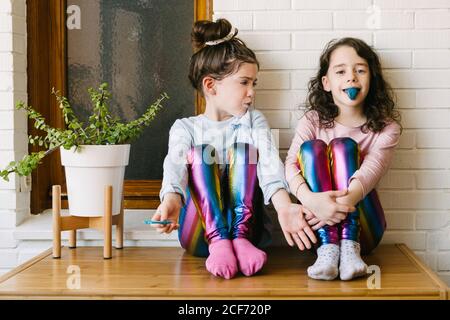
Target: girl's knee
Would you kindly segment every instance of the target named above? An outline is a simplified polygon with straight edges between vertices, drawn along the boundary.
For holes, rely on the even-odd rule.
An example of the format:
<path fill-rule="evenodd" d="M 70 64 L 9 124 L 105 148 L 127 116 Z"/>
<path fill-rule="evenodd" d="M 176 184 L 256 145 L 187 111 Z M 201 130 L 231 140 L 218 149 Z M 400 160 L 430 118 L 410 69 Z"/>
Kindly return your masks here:
<path fill-rule="evenodd" d="M 323 140 L 319 139 L 312 139 L 314 140 L 309 140 L 302 143 L 299 150 L 300 154 L 310 153 L 317 154 L 321 152 L 326 152 L 328 147 L 327 145 Z"/>
<path fill-rule="evenodd" d="M 313 140 L 308 140 L 303 142 L 300 148 L 311 147 L 320 148 L 325 147 L 328 145 L 321 139 L 311 139 Z"/>
<path fill-rule="evenodd" d="M 237 142 L 232 144 L 228 150 L 228 157 L 229 163 L 233 162 L 237 159 L 241 159 L 243 163 L 248 164 L 257 164 L 258 158 L 258 150 L 254 145 L 247 143 Z"/>
<path fill-rule="evenodd" d="M 358 152 L 358 144 L 356 141 L 349 137 L 342 137 L 340 138 L 336 138 L 330 141 L 329 146 L 331 150 L 336 150 L 343 151 L 347 153 L 354 153 Z"/>

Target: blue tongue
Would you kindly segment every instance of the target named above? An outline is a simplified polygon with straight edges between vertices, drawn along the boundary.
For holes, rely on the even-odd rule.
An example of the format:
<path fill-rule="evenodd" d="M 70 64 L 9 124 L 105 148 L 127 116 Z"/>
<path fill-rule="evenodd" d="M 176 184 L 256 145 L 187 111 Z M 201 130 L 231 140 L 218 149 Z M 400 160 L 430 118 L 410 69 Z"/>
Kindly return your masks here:
<path fill-rule="evenodd" d="M 345 89 L 345 91 L 350 99 L 352 100 L 356 100 L 355 99 L 360 89 L 359 88 L 351 87 L 352 88 Z"/>

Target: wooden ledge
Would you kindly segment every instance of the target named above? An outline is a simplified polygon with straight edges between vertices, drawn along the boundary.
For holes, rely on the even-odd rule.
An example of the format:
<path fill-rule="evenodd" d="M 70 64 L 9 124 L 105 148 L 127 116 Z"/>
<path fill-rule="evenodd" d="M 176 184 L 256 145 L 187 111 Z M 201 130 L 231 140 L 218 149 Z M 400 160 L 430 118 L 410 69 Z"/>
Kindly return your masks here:
<path fill-rule="evenodd" d="M 403 244 L 382 245 L 364 259 L 368 265 L 380 266 L 381 281 L 379 289 L 371 288 L 375 282 L 372 273 L 368 277 L 349 281 L 323 281 L 308 279 L 305 268 L 314 262 L 314 255 L 310 253 L 301 253 L 297 249 L 286 247 L 268 249 L 268 263 L 260 273 L 252 277 L 246 277 L 240 274 L 231 281 L 211 276 L 204 267 L 205 258 L 192 257 L 179 248 L 126 247 L 122 250 L 112 250 L 112 260 L 104 260 L 101 256 L 101 247 L 80 247 L 75 249 L 63 248 L 61 259 L 53 259 L 49 250 L 0 277 L 0 299 L 152 299 L 447 299 L 448 287 L 437 275 L 420 261 L 414 253 Z M 78 289 L 76 279 L 80 280 Z M 79 270 L 79 279 L 75 270 Z"/>

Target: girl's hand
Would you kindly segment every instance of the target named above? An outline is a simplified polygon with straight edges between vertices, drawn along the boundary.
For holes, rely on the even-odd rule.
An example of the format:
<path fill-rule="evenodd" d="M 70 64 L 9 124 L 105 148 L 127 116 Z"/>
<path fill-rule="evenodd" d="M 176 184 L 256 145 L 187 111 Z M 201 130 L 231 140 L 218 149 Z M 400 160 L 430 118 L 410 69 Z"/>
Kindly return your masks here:
<path fill-rule="evenodd" d="M 354 203 L 356 203 L 351 201 L 353 200 L 350 196 L 350 192 L 344 196 L 336 198 L 336 203 L 341 204 L 342 204 L 350 206 L 355 206 Z"/>
<path fill-rule="evenodd" d="M 315 217 L 319 220 L 324 222 L 329 225 L 332 225 L 340 222 L 345 219 L 348 213 L 355 211 L 355 207 L 350 205 L 337 202 L 336 198 L 345 196 L 347 194 L 347 190 L 339 190 L 337 191 L 315 192 L 311 192 L 305 200 L 303 204 L 311 211 L 313 212 Z M 311 225 L 315 225 L 314 220 L 308 223 Z"/>
<path fill-rule="evenodd" d="M 322 221 L 316 217 L 313 213 L 309 211 L 310 212 L 305 215 L 305 218 L 310 226 L 311 226 L 311 229 L 315 231 L 321 228 L 326 225 L 334 225 L 335 223 L 330 220 L 326 221 Z"/>
<path fill-rule="evenodd" d="M 290 204 L 277 209 L 278 219 L 284 235 L 287 241 L 290 246 L 294 246 L 296 243 L 300 250 L 310 249 L 312 247 L 311 243 L 317 243 L 317 239 L 304 217 L 304 214 L 308 214 L 313 215 L 310 211 L 304 207 L 298 204 Z"/>
<path fill-rule="evenodd" d="M 155 214 L 153 215 L 152 220 L 158 221 L 169 220 L 173 223 L 165 225 L 159 224 L 154 224 L 150 226 L 156 228 L 158 233 L 166 233 L 168 234 L 175 230 L 179 229 L 178 219 L 181 207 L 182 207 L 181 196 L 175 193 L 169 193 L 164 196 L 164 200 L 158 207 Z"/>

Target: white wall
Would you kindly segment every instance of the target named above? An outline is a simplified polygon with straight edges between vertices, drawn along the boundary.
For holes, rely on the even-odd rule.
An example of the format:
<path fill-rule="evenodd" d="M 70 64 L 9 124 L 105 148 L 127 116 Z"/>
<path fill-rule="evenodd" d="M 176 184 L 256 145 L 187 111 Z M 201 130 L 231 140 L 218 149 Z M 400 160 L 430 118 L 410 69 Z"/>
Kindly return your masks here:
<path fill-rule="evenodd" d="M 306 83 L 317 70 L 320 52 L 330 39 L 346 36 L 359 37 L 375 48 L 380 54 L 384 70 L 398 97 L 398 106 L 402 112 L 404 130 L 399 147 L 390 170 L 380 183 L 379 188 L 381 199 L 387 215 L 388 229 L 382 243 L 404 242 L 446 281 L 450 282 L 450 23 L 450 0 L 276 0 L 214 0 L 214 18 L 226 17 L 239 29 L 239 34 L 257 54 L 261 65 L 256 103 L 256 107 L 263 111 L 272 127 L 280 129 L 280 147 L 283 160 L 290 144 L 299 114 L 299 105 L 304 102 L 306 94 Z"/>
<path fill-rule="evenodd" d="M 26 9 L 25 0 L 0 0 L 0 7 L 0 168 L 4 168 L 10 161 L 21 159 L 28 151 L 27 138 L 27 119 L 24 112 L 15 110 L 15 102 L 19 100 L 27 101 L 27 90 L 26 59 L 27 55 L 26 44 Z M 0 179 L 0 271 L 14 267 L 17 263 L 18 254 L 16 249 L 18 242 L 14 237 L 14 229 L 22 220 L 28 216 L 30 208 L 29 192 L 21 192 L 21 180 L 12 175 L 9 184 Z"/>

